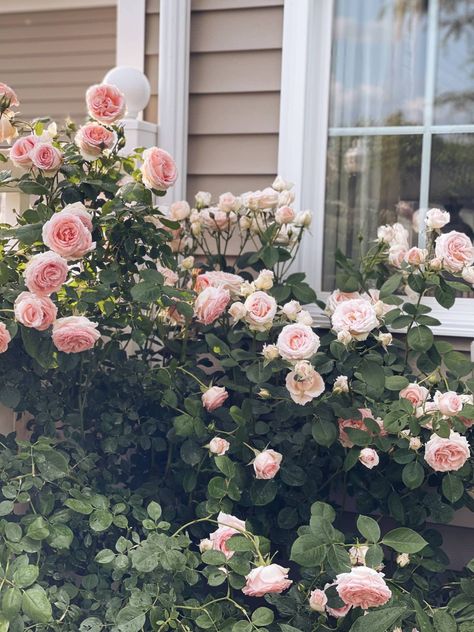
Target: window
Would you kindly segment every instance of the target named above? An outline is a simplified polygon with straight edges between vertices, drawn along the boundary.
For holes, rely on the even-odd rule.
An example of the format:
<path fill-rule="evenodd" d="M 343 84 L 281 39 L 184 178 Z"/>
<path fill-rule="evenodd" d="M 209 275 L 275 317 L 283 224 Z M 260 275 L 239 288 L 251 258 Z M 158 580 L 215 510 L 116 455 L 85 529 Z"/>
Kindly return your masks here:
<path fill-rule="evenodd" d="M 315 211 L 314 236 L 303 245 L 298 267 L 307 271 L 313 284 L 321 291 L 331 291 L 335 284 L 335 254 L 337 247 L 352 256 L 367 248 L 375 237 L 377 225 L 399 221 L 409 230 L 413 245 L 423 243 L 424 233 L 419 231 L 427 209 L 434 206 L 449 210 L 452 218 L 450 228 L 474 236 L 474 5 L 473 0 L 329 0 L 322 2 L 288 0 L 285 5 L 280 152 L 279 172 L 290 173 L 299 186 L 299 203 Z M 448 312 L 437 315 L 445 325 L 437 333 L 473 336 L 468 314 L 474 307 L 474 299 L 464 298 L 457 301 L 455 317 Z M 301 42 L 294 46 L 289 39 L 299 30 Z"/>

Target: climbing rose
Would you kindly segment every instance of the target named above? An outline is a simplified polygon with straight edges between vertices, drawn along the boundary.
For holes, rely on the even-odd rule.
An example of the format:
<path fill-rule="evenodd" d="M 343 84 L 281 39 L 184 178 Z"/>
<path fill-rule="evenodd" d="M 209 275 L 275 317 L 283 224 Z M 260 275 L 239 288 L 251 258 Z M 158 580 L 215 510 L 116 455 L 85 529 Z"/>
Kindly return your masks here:
<path fill-rule="evenodd" d="M 350 572 L 340 574 L 336 576 L 336 588 L 339 596 L 345 604 L 354 607 L 360 607 L 365 610 L 371 607 L 377 607 L 385 604 L 391 597 L 392 593 L 383 579 L 384 575 L 371 568 L 364 566 L 357 566 L 352 568 Z"/>
<path fill-rule="evenodd" d="M 201 396 L 203 406 L 209 413 L 216 409 L 220 407 L 225 402 L 228 397 L 228 393 L 225 387 L 212 386 L 202 394 L 202 398 Z"/>
<path fill-rule="evenodd" d="M 457 432 L 451 431 L 449 438 L 443 438 L 435 434 L 433 434 L 425 446 L 425 460 L 433 470 L 441 472 L 446 472 L 459 470 L 466 462 L 470 456 L 470 448 L 466 437 L 461 435 Z"/>
<path fill-rule="evenodd" d="M 97 330 L 97 324 L 82 316 L 71 316 L 58 319 L 53 325 L 52 340 L 57 349 L 65 353 L 78 353 L 92 348 L 100 337 L 100 333 Z"/>
<path fill-rule="evenodd" d="M 271 564 L 267 566 L 259 566 L 251 570 L 246 577 L 246 584 L 242 591 L 245 595 L 255 597 L 261 597 L 269 593 L 280 593 L 289 588 L 292 583 L 288 578 L 289 568 L 284 568 L 277 564 Z"/>
<path fill-rule="evenodd" d="M 89 87 L 86 93 L 86 103 L 89 115 L 94 119 L 100 123 L 107 124 L 111 124 L 120 119 L 124 116 L 126 109 L 126 105 L 125 98 L 121 91 L 115 86 L 107 84 L 97 84 Z"/>

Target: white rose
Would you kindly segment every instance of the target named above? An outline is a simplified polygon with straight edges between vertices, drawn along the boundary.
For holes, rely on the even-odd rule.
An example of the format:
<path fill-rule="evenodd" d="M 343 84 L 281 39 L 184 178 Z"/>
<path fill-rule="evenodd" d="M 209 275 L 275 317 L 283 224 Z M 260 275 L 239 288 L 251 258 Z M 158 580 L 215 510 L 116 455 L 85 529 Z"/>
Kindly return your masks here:
<path fill-rule="evenodd" d="M 415 437 L 410 437 L 409 440 L 409 449 L 416 451 L 420 449 L 423 445 L 421 439 L 417 436 Z"/>
<path fill-rule="evenodd" d="M 262 350 L 262 354 L 264 358 L 267 362 L 273 361 L 279 357 L 279 351 L 277 346 L 273 344 L 265 344 Z"/>
<path fill-rule="evenodd" d="M 299 227 L 308 227 L 311 225 L 312 219 L 312 215 L 311 211 L 307 210 L 304 211 L 298 212 L 294 221 L 294 224 Z"/>
<path fill-rule="evenodd" d="M 393 337 L 391 333 L 381 333 L 377 338 L 384 348 L 388 347 L 392 342 Z"/>
<path fill-rule="evenodd" d="M 425 224 L 429 230 L 438 230 L 443 227 L 450 222 L 450 216 L 449 212 L 436 208 L 431 208 L 427 213 L 425 219 Z"/>
<path fill-rule="evenodd" d="M 462 271 L 462 277 L 466 282 L 472 284 L 474 287 L 474 266 L 467 266 L 469 267 L 465 267 Z"/>
<path fill-rule="evenodd" d="M 194 264 L 195 260 L 193 256 L 189 256 L 185 258 L 184 258 L 181 263 L 180 265 L 183 270 L 191 270 L 194 266 Z"/>
<path fill-rule="evenodd" d="M 273 286 L 274 273 L 271 271 L 263 268 L 260 272 L 255 282 L 255 287 L 259 290 L 263 290 L 265 291 L 271 289 Z"/>
<path fill-rule="evenodd" d="M 287 181 L 282 178 L 282 176 L 278 175 L 275 179 L 272 185 L 273 189 L 279 192 L 292 189 L 294 185 L 292 182 Z"/>
<path fill-rule="evenodd" d="M 295 300 L 292 300 L 285 304 L 281 309 L 282 313 L 291 321 L 296 321 L 298 313 L 302 310 L 301 306 L 299 302 Z"/>
<path fill-rule="evenodd" d="M 228 312 L 235 322 L 237 322 L 245 318 L 247 311 L 244 304 L 241 302 L 235 302 L 229 308 Z"/>
<path fill-rule="evenodd" d="M 402 568 L 406 566 L 410 563 L 410 558 L 408 554 L 406 553 L 401 553 L 397 556 L 396 561 L 396 563 Z"/>
<path fill-rule="evenodd" d="M 337 335 L 337 340 L 342 343 L 342 344 L 347 345 L 353 340 L 352 335 L 346 330 L 342 330 L 344 331 L 339 331 Z"/>
<path fill-rule="evenodd" d="M 377 240 L 384 243 L 389 244 L 391 243 L 394 237 L 394 232 L 392 226 L 388 225 L 383 225 L 378 227 L 377 232 Z"/>
<path fill-rule="evenodd" d="M 289 206 L 294 202 L 295 196 L 294 192 L 289 190 L 284 190 L 279 193 L 278 200 L 278 206 Z"/>
<path fill-rule="evenodd" d="M 336 392 L 349 392 L 348 377 L 343 375 L 339 375 L 336 379 L 333 386 L 333 391 Z"/>
<path fill-rule="evenodd" d="M 249 230 L 252 224 L 252 220 L 250 217 L 246 216 L 242 216 L 239 220 L 239 225 L 241 230 L 244 231 Z"/>
<path fill-rule="evenodd" d="M 306 310 L 301 310 L 298 314 L 297 313 L 296 322 L 309 326 L 313 326 L 313 318 L 310 313 Z"/>
<path fill-rule="evenodd" d="M 198 208 L 201 208 L 210 206 L 212 200 L 212 196 L 210 192 L 200 191 L 195 195 L 196 206 L 197 204 Z"/>

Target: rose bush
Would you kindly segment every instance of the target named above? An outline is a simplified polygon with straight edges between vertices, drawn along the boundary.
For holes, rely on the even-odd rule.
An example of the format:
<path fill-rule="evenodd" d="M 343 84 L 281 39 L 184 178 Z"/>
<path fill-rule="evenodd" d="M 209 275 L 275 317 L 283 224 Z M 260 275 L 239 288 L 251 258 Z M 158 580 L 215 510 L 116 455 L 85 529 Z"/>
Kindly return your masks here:
<path fill-rule="evenodd" d="M 436 208 L 427 213 L 427 248 L 411 249 L 403 225 L 382 226 L 370 251 L 357 263 L 338 253 L 337 290 L 323 303 L 291 265 L 311 220 L 310 211 L 295 211 L 292 185 L 279 177 L 265 190 L 218 196 L 199 191 L 192 205 L 183 200 L 164 208 L 155 200 L 177 180 L 173 157 L 157 147 L 122 157 L 124 98 L 114 86 L 92 86 L 86 96 L 91 120 L 78 129 L 70 122 L 60 131 L 51 121 L 22 122 L 14 112 L 19 100 L 9 87 L 0 83 L 0 113 L 12 144 L 10 156 L 19 173 L 0 172 L 0 184 L 34 196 L 15 227 L 1 227 L 0 402 L 15 410 L 17 429 L 0 444 L 0 601 L 0 631 L 129 632 L 204 629 L 241 632 L 387 631 L 468 632 L 474 628 L 474 565 L 468 551 L 465 570 L 452 570 L 437 523 L 448 524 L 461 506 L 474 511 L 471 426 L 474 422 L 472 366 L 468 359 L 431 333 L 437 322 L 423 300 L 427 294 L 449 309 L 457 291 L 469 289 L 474 251 L 462 234 L 442 231 L 450 217 Z M 315 331 L 310 304 L 317 304 L 328 316 L 328 326 Z"/>

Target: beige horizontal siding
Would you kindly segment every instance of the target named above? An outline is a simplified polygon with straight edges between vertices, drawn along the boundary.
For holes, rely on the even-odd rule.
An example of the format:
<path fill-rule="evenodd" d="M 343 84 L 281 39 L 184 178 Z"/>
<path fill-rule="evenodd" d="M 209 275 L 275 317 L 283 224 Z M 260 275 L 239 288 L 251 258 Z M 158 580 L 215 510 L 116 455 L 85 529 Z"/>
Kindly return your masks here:
<path fill-rule="evenodd" d="M 208 190 L 215 195 L 228 190 L 236 193 L 269 185 L 276 174 L 277 165 L 280 89 L 283 2 L 259 0 L 231 0 L 224 2 L 209 0 L 192 0 L 189 119 L 188 196 L 192 197 L 197 190 Z"/>
<path fill-rule="evenodd" d="M 145 52 L 144 71 L 150 82 L 151 90 L 151 94 L 149 103 L 144 113 L 144 120 L 156 123 L 158 120 L 158 70 L 159 48 L 159 0 L 147 0 L 146 5 Z"/>
<path fill-rule="evenodd" d="M 1 80 L 15 89 L 21 102 L 21 115 L 25 118 L 50 116 L 59 122 L 69 116 L 80 123 L 86 114 L 84 98 L 85 92 L 89 85 L 100 82 L 107 71 L 115 65 L 116 29 L 115 8 L 66 9 L 2 15 L 0 3 L 0 54 Z"/>

